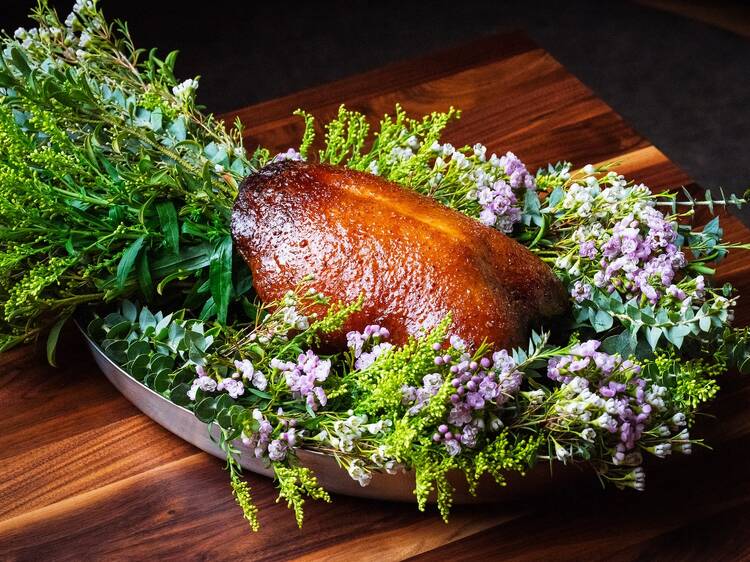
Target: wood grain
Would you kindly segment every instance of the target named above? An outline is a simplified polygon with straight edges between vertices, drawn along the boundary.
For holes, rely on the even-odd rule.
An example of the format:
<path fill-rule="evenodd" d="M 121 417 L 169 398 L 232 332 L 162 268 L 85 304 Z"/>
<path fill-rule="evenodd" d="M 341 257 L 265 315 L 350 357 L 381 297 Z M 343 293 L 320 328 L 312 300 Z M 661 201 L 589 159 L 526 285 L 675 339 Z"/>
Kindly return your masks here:
<path fill-rule="evenodd" d="M 739 377 L 727 376 L 721 393 L 695 431 L 714 447 L 714 452 L 697 451 L 693 458 L 649 462 L 648 490 L 642 494 L 602 490 L 594 479 L 527 501 L 454 510 L 451 524 L 445 525 L 433 510 L 421 515 L 414 506 L 336 497 L 333 504 L 307 503 L 305 528 L 299 532 L 285 506 L 275 503 L 276 493 L 270 480 L 250 474 L 247 479 L 261 511 L 262 531 L 251 535 L 232 500 L 222 463 L 177 439 L 143 416 L 105 381 L 73 332 L 66 333 L 58 370 L 45 366 L 41 350 L 29 346 L 0 356 L 0 403 L 4 421 L 0 444 L 0 560 L 163 559 L 342 560 L 443 559 L 604 559 L 631 560 L 643 558 L 738 559 L 750 557 L 750 536 L 744 531 L 750 521 L 750 460 L 746 452 L 750 442 L 749 386 Z M 297 143 L 303 124 L 290 113 L 299 106 L 324 119 L 333 116 L 341 102 L 375 119 L 398 103 L 414 115 L 455 106 L 463 110 L 462 118 L 450 126 L 446 138 L 454 144 L 482 142 L 492 151 L 512 150 L 532 167 L 565 158 L 580 166 L 588 162 L 619 161 L 622 172 L 657 189 L 686 185 L 693 191 L 698 189 L 687 176 L 545 52 L 519 32 L 487 39 L 415 61 L 409 61 L 241 110 L 226 117 L 242 119 L 249 147 L 261 143 L 277 151 Z M 737 253 L 720 266 L 719 275 L 750 295 L 750 256 Z M 750 230 L 724 212 L 724 228 L 728 240 L 750 242 Z M 750 306 L 739 306 L 737 322 L 750 324 Z"/>

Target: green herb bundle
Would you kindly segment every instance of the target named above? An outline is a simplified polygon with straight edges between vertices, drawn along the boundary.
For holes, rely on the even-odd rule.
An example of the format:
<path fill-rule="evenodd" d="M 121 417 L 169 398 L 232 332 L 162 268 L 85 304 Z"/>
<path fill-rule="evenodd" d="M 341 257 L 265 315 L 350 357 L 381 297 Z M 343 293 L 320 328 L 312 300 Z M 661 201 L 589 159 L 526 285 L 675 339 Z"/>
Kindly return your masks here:
<path fill-rule="evenodd" d="M 263 151 L 248 159 L 242 146 L 239 126 L 227 133 L 223 123 L 201 113 L 195 105 L 195 79 L 177 83 L 173 73 L 176 52 L 159 59 L 156 52 L 134 49 L 124 23 L 107 24 L 93 2 L 80 3 L 65 23 L 42 1 L 32 15 L 39 27 L 29 31 L 18 29 L 15 39 L 5 37 L 0 62 L 0 265 L 0 350 L 35 337 L 47 328 L 64 321 L 78 304 L 108 301 L 134 294 L 149 303 L 169 285 L 169 293 L 205 318 L 216 317 L 225 322 L 230 300 L 239 298 L 251 287 L 246 268 L 233 266 L 228 219 L 238 180 L 254 169 Z"/>

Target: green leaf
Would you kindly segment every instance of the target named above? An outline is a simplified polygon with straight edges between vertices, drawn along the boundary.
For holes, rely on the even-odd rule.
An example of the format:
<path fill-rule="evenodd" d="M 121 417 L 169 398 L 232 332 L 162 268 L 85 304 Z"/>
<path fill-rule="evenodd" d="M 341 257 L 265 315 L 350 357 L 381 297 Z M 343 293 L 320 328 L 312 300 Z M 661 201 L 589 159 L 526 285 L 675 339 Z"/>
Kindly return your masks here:
<path fill-rule="evenodd" d="M 122 301 L 121 306 L 122 315 L 130 322 L 135 322 L 137 318 L 138 313 L 136 305 L 129 300 L 126 299 Z"/>
<path fill-rule="evenodd" d="M 157 323 L 156 319 L 149 309 L 144 306 L 141 310 L 139 317 L 139 324 L 141 332 L 145 334 L 149 328 L 154 329 Z"/>
<path fill-rule="evenodd" d="M 149 372 L 149 355 L 140 355 L 133 360 L 128 367 L 128 371 L 131 376 L 139 381 L 143 381 L 146 376 Z"/>
<path fill-rule="evenodd" d="M 171 381 L 171 374 L 169 370 L 162 370 L 157 374 L 152 383 L 153 389 L 158 392 L 162 393 L 166 392 L 169 388 Z"/>
<path fill-rule="evenodd" d="M 265 392 L 264 392 L 252 387 L 247 387 L 247 390 L 251 393 L 261 398 L 270 400 L 272 397 L 271 395 Z"/>
<path fill-rule="evenodd" d="M 143 251 L 140 255 L 136 269 L 137 280 L 142 294 L 147 301 L 151 301 L 153 298 L 153 282 L 150 271 L 148 255 L 148 251 Z"/>
<path fill-rule="evenodd" d="M 56 349 L 60 333 L 62 328 L 71 315 L 68 313 L 57 320 L 50 330 L 47 339 L 46 346 L 47 360 L 50 365 L 56 366 L 55 357 Z"/>
<path fill-rule="evenodd" d="M 26 77 L 30 76 L 31 69 L 26 58 L 21 49 L 12 46 L 11 51 L 11 57 L 14 64 L 17 69 Z"/>
<path fill-rule="evenodd" d="M 110 340 L 104 340 L 109 342 L 105 344 L 103 343 L 103 349 L 106 355 L 119 364 L 123 364 L 126 360 L 126 353 L 128 345 L 127 341 L 119 340 L 112 341 Z"/>
<path fill-rule="evenodd" d="M 157 203 L 156 207 L 165 244 L 168 249 L 175 254 L 179 253 L 179 229 L 178 218 L 175 206 L 172 201 L 164 201 Z"/>
<path fill-rule="evenodd" d="M 157 354 L 152 357 L 150 362 L 149 369 L 152 372 L 156 373 L 165 370 L 171 370 L 174 366 L 175 361 L 175 357 L 166 355 Z"/>
<path fill-rule="evenodd" d="M 618 354 L 624 357 L 631 355 L 633 351 L 631 344 L 631 337 L 629 331 L 626 330 L 617 335 L 611 336 L 605 339 L 602 344 L 602 350 L 609 354 Z"/>
<path fill-rule="evenodd" d="M 96 341 L 102 341 L 106 336 L 106 332 L 104 329 L 104 319 L 98 316 L 97 316 L 87 325 L 87 332 L 91 338 L 92 338 Z"/>
<path fill-rule="evenodd" d="M 135 263 L 136 258 L 141 250 L 145 238 L 141 236 L 132 243 L 124 252 L 117 267 L 116 280 L 116 284 L 118 288 L 122 289 Z"/>
<path fill-rule="evenodd" d="M 649 344 L 653 350 L 655 350 L 661 337 L 662 333 L 662 329 L 654 326 L 649 328 L 647 332 L 647 339 Z"/>
<path fill-rule="evenodd" d="M 222 323 L 226 322 L 229 303 L 232 295 L 232 241 L 231 236 L 227 236 L 216 244 L 211 260 L 209 270 L 209 279 L 212 296 L 216 305 L 217 320 Z"/>
<path fill-rule="evenodd" d="M 188 397 L 187 393 L 191 387 L 191 384 L 186 383 L 182 383 L 172 389 L 169 397 L 172 402 L 180 406 L 184 407 L 190 404 L 191 402 L 190 398 Z"/>
<path fill-rule="evenodd" d="M 132 323 L 126 320 L 118 323 L 111 327 L 107 332 L 107 339 L 124 339 L 130 331 L 132 326 Z"/>
<path fill-rule="evenodd" d="M 607 311 L 603 310 L 598 310 L 592 320 L 592 325 L 594 329 L 598 332 L 602 332 L 607 330 L 611 328 L 613 324 L 613 318 Z"/>
<path fill-rule="evenodd" d="M 151 351 L 151 347 L 146 341 L 138 340 L 131 343 L 127 351 L 127 356 L 129 361 L 133 361 L 142 355 L 148 355 Z"/>
<path fill-rule="evenodd" d="M 198 318 L 201 320 L 206 320 L 214 316 L 217 312 L 217 308 L 213 297 L 209 297 L 204 304 L 199 314 Z"/>
<path fill-rule="evenodd" d="M 197 418 L 204 423 L 210 423 L 214 420 L 216 413 L 216 400 L 212 397 L 206 397 L 199 402 L 195 407 L 194 412 Z"/>

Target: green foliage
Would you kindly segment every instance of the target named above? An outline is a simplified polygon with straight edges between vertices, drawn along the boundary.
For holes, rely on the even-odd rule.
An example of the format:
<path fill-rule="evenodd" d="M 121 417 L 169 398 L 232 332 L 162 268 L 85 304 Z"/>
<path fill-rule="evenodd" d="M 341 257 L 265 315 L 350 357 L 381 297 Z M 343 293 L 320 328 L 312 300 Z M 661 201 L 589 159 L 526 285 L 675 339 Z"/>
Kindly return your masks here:
<path fill-rule="evenodd" d="M 421 511 L 425 510 L 426 504 L 431 494 L 435 493 L 438 507 L 442 517 L 447 522 L 454 490 L 448 479 L 448 472 L 457 466 L 455 460 L 449 457 L 430 455 L 430 451 L 423 449 L 420 455 L 415 455 L 412 459 L 414 463 L 416 482 L 415 493 L 418 507 Z"/>
<path fill-rule="evenodd" d="M 304 514 L 303 507 L 306 496 L 316 500 L 331 501 L 329 494 L 319 485 L 311 469 L 299 466 L 282 466 L 274 463 L 274 472 L 279 484 L 279 495 L 277 501 L 285 500 L 288 506 L 293 509 L 298 526 L 302 527 Z"/>
<path fill-rule="evenodd" d="M 434 364 L 435 353 L 431 346 L 436 343 L 442 343 L 446 336 L 450 323 L 450 318 L 446 318 L 423 338 L 412 339 L 400 349 L 382 354 L 369 368 L 352 374 L 352 391 L 359 403 L 358 410 L 369 415 L 398 410 L 402 400 L 401 388 L 405 385 L 418 383 Z"/>
<path fill-rule="evenodd" d="M 252 501 L 249 487 L 246 481 L 242 480 L 236 472 L 232 472 L 230 477 L 233 495 L 237 503 L 242 510 L 243 516 L 248 522 L 252 531 L 257 532 L 260 528 L 258 517 L 258 508 Z"/>
<path fill-rule="evenodd" d="M 719 389 L 716 379 L 727 370 L 726 361 L 719 358 L 700 358 L 689 360 L 678 358 L 673 350 L 657 352 L 655 357 L 644 366 L 646 374 L 649 378 L 670 389 L 670 398 L 680 411 L 695 411 L 699 405 L 713 398 Z"/>
<path fill-rule="evenodd" d="M 148 300 L 158 297 L 169 283 L 171 301 L 183 296 L 202 306 L 209 296 L 214 299 L 213 314 L 226 321 L 229 300 L 240 297 L 227 281 L 231 264 L 231 243 L 227 246 L 228 218 L 238 181 L 258 164 L 245 157 L 238 131 L 226 132 L 222 123 L 196 110 L 193 87 L 181 88 L 173 76 L 174 52 L 163 59 L 133 48 L 124 24 L 108 25 L 96 7 L 83 7 L 67 37 L 55 12 L 42 2 L 34 15 L 39 27 L 21 48 L 19 39 L 3 38 L 4 53 L 0 58 L 0 230 L 0 350 L 32 338 L 68 314 L 74 305 L 119 299 L 138 292 Z M 211 283 L 211 296 L 199 290 L 208 279 L 210 262 L 219 264 Z M 82 31 L 91 38 L 80 44 Z M 157 282 L 158 295 L 150 288 Z M 212 250 L 217 243 L 219 256 Z"/>
<path fill-rule="evenodd" d="M 507 430 L 503 430 L 482 450 L 473 458 L 472 472 L 467 475 L 474 487 L 484 473 L 491 475 L 499 485 L 505 485 L 505 472 L 514 471 L 522 474 L 535 463 L 537 453 L 543 440 L 543 435 L 531 435 L 524 438 L 514 434 Z"/>

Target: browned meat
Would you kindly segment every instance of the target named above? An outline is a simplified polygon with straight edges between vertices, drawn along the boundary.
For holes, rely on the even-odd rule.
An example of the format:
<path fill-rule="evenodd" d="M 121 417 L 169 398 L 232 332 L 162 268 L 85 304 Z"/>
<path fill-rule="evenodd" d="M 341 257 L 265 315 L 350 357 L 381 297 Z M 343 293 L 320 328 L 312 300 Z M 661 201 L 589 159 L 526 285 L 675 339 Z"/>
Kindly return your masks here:
<path fill-rule="evenodd" d="M 361 330 L 366 324 L 381 324 L 390 330 L 392 343 L 403 343 L 421 327 L 431 328 L 450 313 L 453 320 L 451 331 L 475 346 L 486 340 L 502 348 L 525 344 L 530 324 L 565 312 L 568 299 L 561 283 L 547 266 L 523 246 L 503 234 L 419 194 L 372 175 L 332 166 L 287 161 L 269 165 L 245 179 L 233 210 L 232 231 L 237 248 L 251 268 L 257 294 L 266 302 L 280 298 L 309 274 L 314 275 L 313 287 L 335 300 L 350 302 L 364 294 L 363 310 L 350 318 L 340 334 L 335 334 L 331 343 L 343 344 L 347 330 Z"/>

